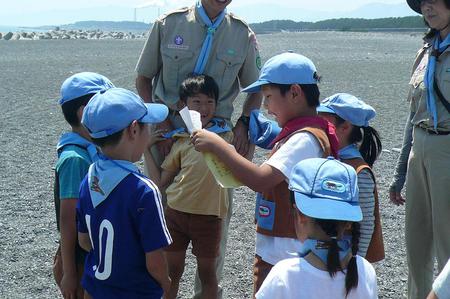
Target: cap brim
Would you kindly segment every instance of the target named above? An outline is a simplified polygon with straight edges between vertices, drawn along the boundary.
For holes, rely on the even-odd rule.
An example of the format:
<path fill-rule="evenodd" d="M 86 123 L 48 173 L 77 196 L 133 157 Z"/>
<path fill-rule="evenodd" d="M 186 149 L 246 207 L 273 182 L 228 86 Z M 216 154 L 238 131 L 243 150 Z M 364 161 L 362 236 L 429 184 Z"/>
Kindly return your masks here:
<path fill-rule="evenodd" d="M 330 108 L 321 104 L 321 105 L 318 106 L 316 110 L 317 110 L 318 113 L 327 113 L 336 114 L 336 112 Z"/>
<path fill-rule="evenodd" d="M 261 86 L 264 85 L 272 83 L 266 80 L 257 80 L 257 81 L 243 89 L 242 92 L 251 93 L 255 93 L 261 91 Z"/>
<path fill-rule="evenodd" d="M 410 8 L 419 14 L 422 14 L 420 6 L 420 0 L 407 0 L 407 4 L 408 4 Z"/>
<path fill-rule="evenodd" d="M 155 123 L 159 123 L 163 121 L 167 118 L 169 112 L 168 107 L 162 104 L 150 103 L 145 103 L 147 110 L 148 111 L 146 115 L 139 120 L 139 122 L 145 123 L 149 123 L 153 124 Z"/>
<path fill-rule="evenodd" d="M 347 202 L 336 200 L 320 198 L 312 198 L 302 193 L 294 192 L 296 205 L 297 207 L 303 214 L 312 218 L 323 219 L 358 222 L 363 219 L 361 208 L 357 205 L 353 205 Z"/>

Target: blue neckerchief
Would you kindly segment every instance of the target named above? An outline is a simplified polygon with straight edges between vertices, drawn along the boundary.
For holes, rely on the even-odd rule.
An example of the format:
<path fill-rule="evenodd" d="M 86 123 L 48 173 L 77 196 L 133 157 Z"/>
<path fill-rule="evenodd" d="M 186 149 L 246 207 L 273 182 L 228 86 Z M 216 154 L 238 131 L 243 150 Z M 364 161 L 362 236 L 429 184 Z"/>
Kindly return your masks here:
<path fill-rule="evenodd" d="M 307 239 L 303 244 L 301 253 L 299 252 L 300 257 L 304 257 L 311 252 L 317 256 L 325 265 L 327 265 L 328 247 L 329 247 L 328 242 L 321 241 L 319 240 Z M 340 261 L 346 258 L 351 251 L 351 241 L 347 239 L 337 240 L 337 242 L 339 249 L 339 257 Z"/>
<path fill-rule="evenodd" d="M 256 145 L 264 149 L 272 149 L 273 147 L 272 142 L 281 131 L 281 129 L 275 121 L 271 120 L 266 117 L 257 109 L 250 112 L 249 130 L 249 134 L 251 142 Z"/>
<path fill-rule="evenodd" d="M 437 59 L 435 55 L 430 55 L 428 60 L 428 64 L 424 80 L 424 83 L 427 90 L 427 109 L 430 114 L 433 118 L 433 123 L 434 129 L 437 129 L 437 121 L 438 123 L 437 115 L 436 102 L 434 86 L 435 74 L 436 63 Z M 439 36 L 436 36 L 433 41 L 433 46 L 432 48 L 433 52 L 437 51 L 441 54 L 450 44 L 450 34 L 448 34 L 444 41 L 440 42 Z"/>
<path fill-rule="evenodd" d="M 99 158 L 98 156 L 99 152 L 98 149 L 93 143 L 82 137 L 78 134 L 73 132 L 69 132 L 62 135 L 56 147 L 59 156 L 61 151 L 64 146 L 70 145 L 74 145 L 79 146 L 85 149 L 88 153 L 92 162 L 96 162 Z"/>
<path fill-rule="evenodd" d="M 123 160 L 112 160 L 101 154 L 99 156 L 99 160 L 91 165 L 88 172 L 88 180 L 90 196 L 94 208 L 104 201 L 120 182 L 131 173 L 143 176 L 135 165 L 131 162 Z"/>
<path fill-rule="evenodd" d="M 339 150 L 339 158 L 345 160 L 359 158 L 363 159 L 363 158 L 356 144 L 351 144 Z"/>
<path fill-rule="evenodd" d="M 207 30 L 207 34 L 205 38 L 199 55 L 194 69 L 194 74 L 201 74 L 203 73 L 208 60 L 213 41 L 213 37 L 216 30 L 224 19 L 226 13 L 226 9 L 220 13 L 214 22 L 211 21 L 204 9 L 200 1 L 197 1 L 196 8 L 198 13 L 202 21 L 208 26 Z"/>
<path fill-rule="evenodd" d="M 231 130 L 230 126 L 228 125 L 226 121 L 220 118 L 212 118 L 209 123 L 210 126 L 206 127 L 205 129 L 214 133 L 219 134 L 227 132 L 230 132 Z M 177 134 L 181 134 L 186 133 L 186 129 L 184 128 L 177 128 L 163 135 L 163 137 L 167 139 L 172 138 Z"/>

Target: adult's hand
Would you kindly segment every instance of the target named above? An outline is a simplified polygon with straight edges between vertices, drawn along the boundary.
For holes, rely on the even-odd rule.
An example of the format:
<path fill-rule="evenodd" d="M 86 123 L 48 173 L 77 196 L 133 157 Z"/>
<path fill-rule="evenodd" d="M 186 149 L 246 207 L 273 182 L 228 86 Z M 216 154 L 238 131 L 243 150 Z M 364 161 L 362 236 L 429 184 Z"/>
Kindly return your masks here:
<path fill-rule="evenodd" d="M 403 205 L 404 205 L 406 200 L 403 197 L 400 192 L 392 191 L 389 192 L 390 201 L 394 204 L 398 206 Z"/>
<path fill-rule="evenodd" d="M 234 136 L 232 142 L 237 152 L 241 155 L 247 158 L 247 154 L 249 150 L 248 128 L 247 126 L 240 121 L 238 121 L 233 129 Z"/>
<path fill-rule="evenodd" d="M 162 157 L 166 157 L 170 151 L 174 141 L 170 138 L 156 143 L 156 146 L 159 152 Z M 159 123 L 156 127 L 156 129 L 163 132 L 167 132 L 173 130 L 173 127 L 171 123 L 167 118 L 164 122 Z"/>

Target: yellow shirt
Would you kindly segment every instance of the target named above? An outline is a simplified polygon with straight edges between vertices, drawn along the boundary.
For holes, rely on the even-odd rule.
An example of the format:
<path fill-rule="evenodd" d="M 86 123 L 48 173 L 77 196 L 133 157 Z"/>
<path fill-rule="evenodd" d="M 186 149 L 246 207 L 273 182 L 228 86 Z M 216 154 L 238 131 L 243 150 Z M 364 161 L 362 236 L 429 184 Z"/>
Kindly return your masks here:
<path fill-rule="evenodd" d="M 173 110 L 177 110 L 176 104 L 179 100 L 178 91 L 181 83 L 187 75 L 193 72 L 205 37 L 207 33 L 207 28 L 197 13 L 194 7 L 180 9 L 168 14 L 155 21 L 151 30 L 136 67 L 137 74 L 153 79 L 153 92 L 152 96 L 155 101 L 163 102 Z M 258 79 L 261 61 L 255 35 L 244 21 L 231 14 L 227 14 L 215 33 L 210 54 L 204 73 L 214 78 L 219 87 L 219 97 L 216 109 L 216 116 L 230 120 L 233 110 L 233 102 L 239 93 L 240 87 L 246 87 Z"/>
<path fill-rule="evenodd" d="M 169 171 L 178 172 L 173 181 L 166 190 L 167 199 L 167 203 L 170 208 L 183 212 L 194 214 L 207 215 L 214 215 L 223 218 L 226 216 L 228 208 L 228 194 L 227 190 L 220 187 L 215 180 L 213 175 L 207 166 L 202 153 L 196 151 L 190 141 L 189 135 L 185 134 L 178 134 L 174 136 L 177 140 L 173 145 L 171 150 L 161 166 L 164 169 Z M 227 141 L 230 142 L 233 136 L 232 132 L 218 134 Z"/>

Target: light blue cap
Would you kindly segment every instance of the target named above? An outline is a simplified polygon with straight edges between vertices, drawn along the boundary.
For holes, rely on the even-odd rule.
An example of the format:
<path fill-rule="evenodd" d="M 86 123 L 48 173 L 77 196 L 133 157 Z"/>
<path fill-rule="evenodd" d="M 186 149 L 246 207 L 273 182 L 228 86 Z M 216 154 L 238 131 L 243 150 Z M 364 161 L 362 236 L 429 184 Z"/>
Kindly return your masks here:
<path fill-rule="evenodd" d="M 249 134 L 251 142 L 256 145 L 264 149 L 272 149 L 272 142 L 278 135 L 281 131 L 281 129 L 275 121 L 271 120 L 266 117 L 257 109 L 250 112 L 249 130 Z"/>
<path fill-rule="evenodd" d="M 261 69 L 259 79 L 255 82 L 242 90 L 243 92 L 252 93 L 258 92 L 261 90 L 261 86 L 272 83 L 279 84 L 317 84 L 319 79 L 316 68 L 312 61 L 306 57 L 302 55 L 290 52 L 286 52 L 275 56 L 268 60 Z"/>
<path fill-rule="evenodd" d="M 294 166 L 289 182 L 289 189 L 294 191 L 296 206 L 303 214 L 312 218 L 336 220 L 357 222 L 362 220 L 362 212 L 359 205 L 359 193 L 357 183 L 357 175 L 354 168 L 331 157 L 326 159 L 322 158 L 313 158 L 303 160 Z"/>
<path fill-rule="evenodd" d="M 338 93 L 327 98 L 323 100 L 319 107 L 317 108 L 317 112 L 329 113 L 338 115 L 338 116 L 356 126 L 363 127 L 369 126 L 369 121 L 376 116 L 376 112 L 374 108 L 356 97 L 350 94 L 344 93 Z"/>
<path fill-rule="evenodd" d="M 104 76 L 96 73 L 90 72 L 82 72 L 73 75 L 64 81 L 61 87 L 61 99 L 59 100 L 59 104 L 62 105 L 67 102 L 88 94 L 94 94 L 98 92 L 106 90 L 114 86 L 110 80 Z"/>
<path fill-rule="evenodd" d="M 100 92 L 93 96 L 84 109 L 81 122 L 87 129 L 91 137 L 96 138 L 102 138 L 113 134 L 128 127 L 134 120 L 143 123 L 158 123 L 164 121 L 168 115 L 168 108 L 162 104 L 150 104 L 144 103 L 140 97 L 131 91 L 121 88 L 112 88 L 105 91 Z"/>

